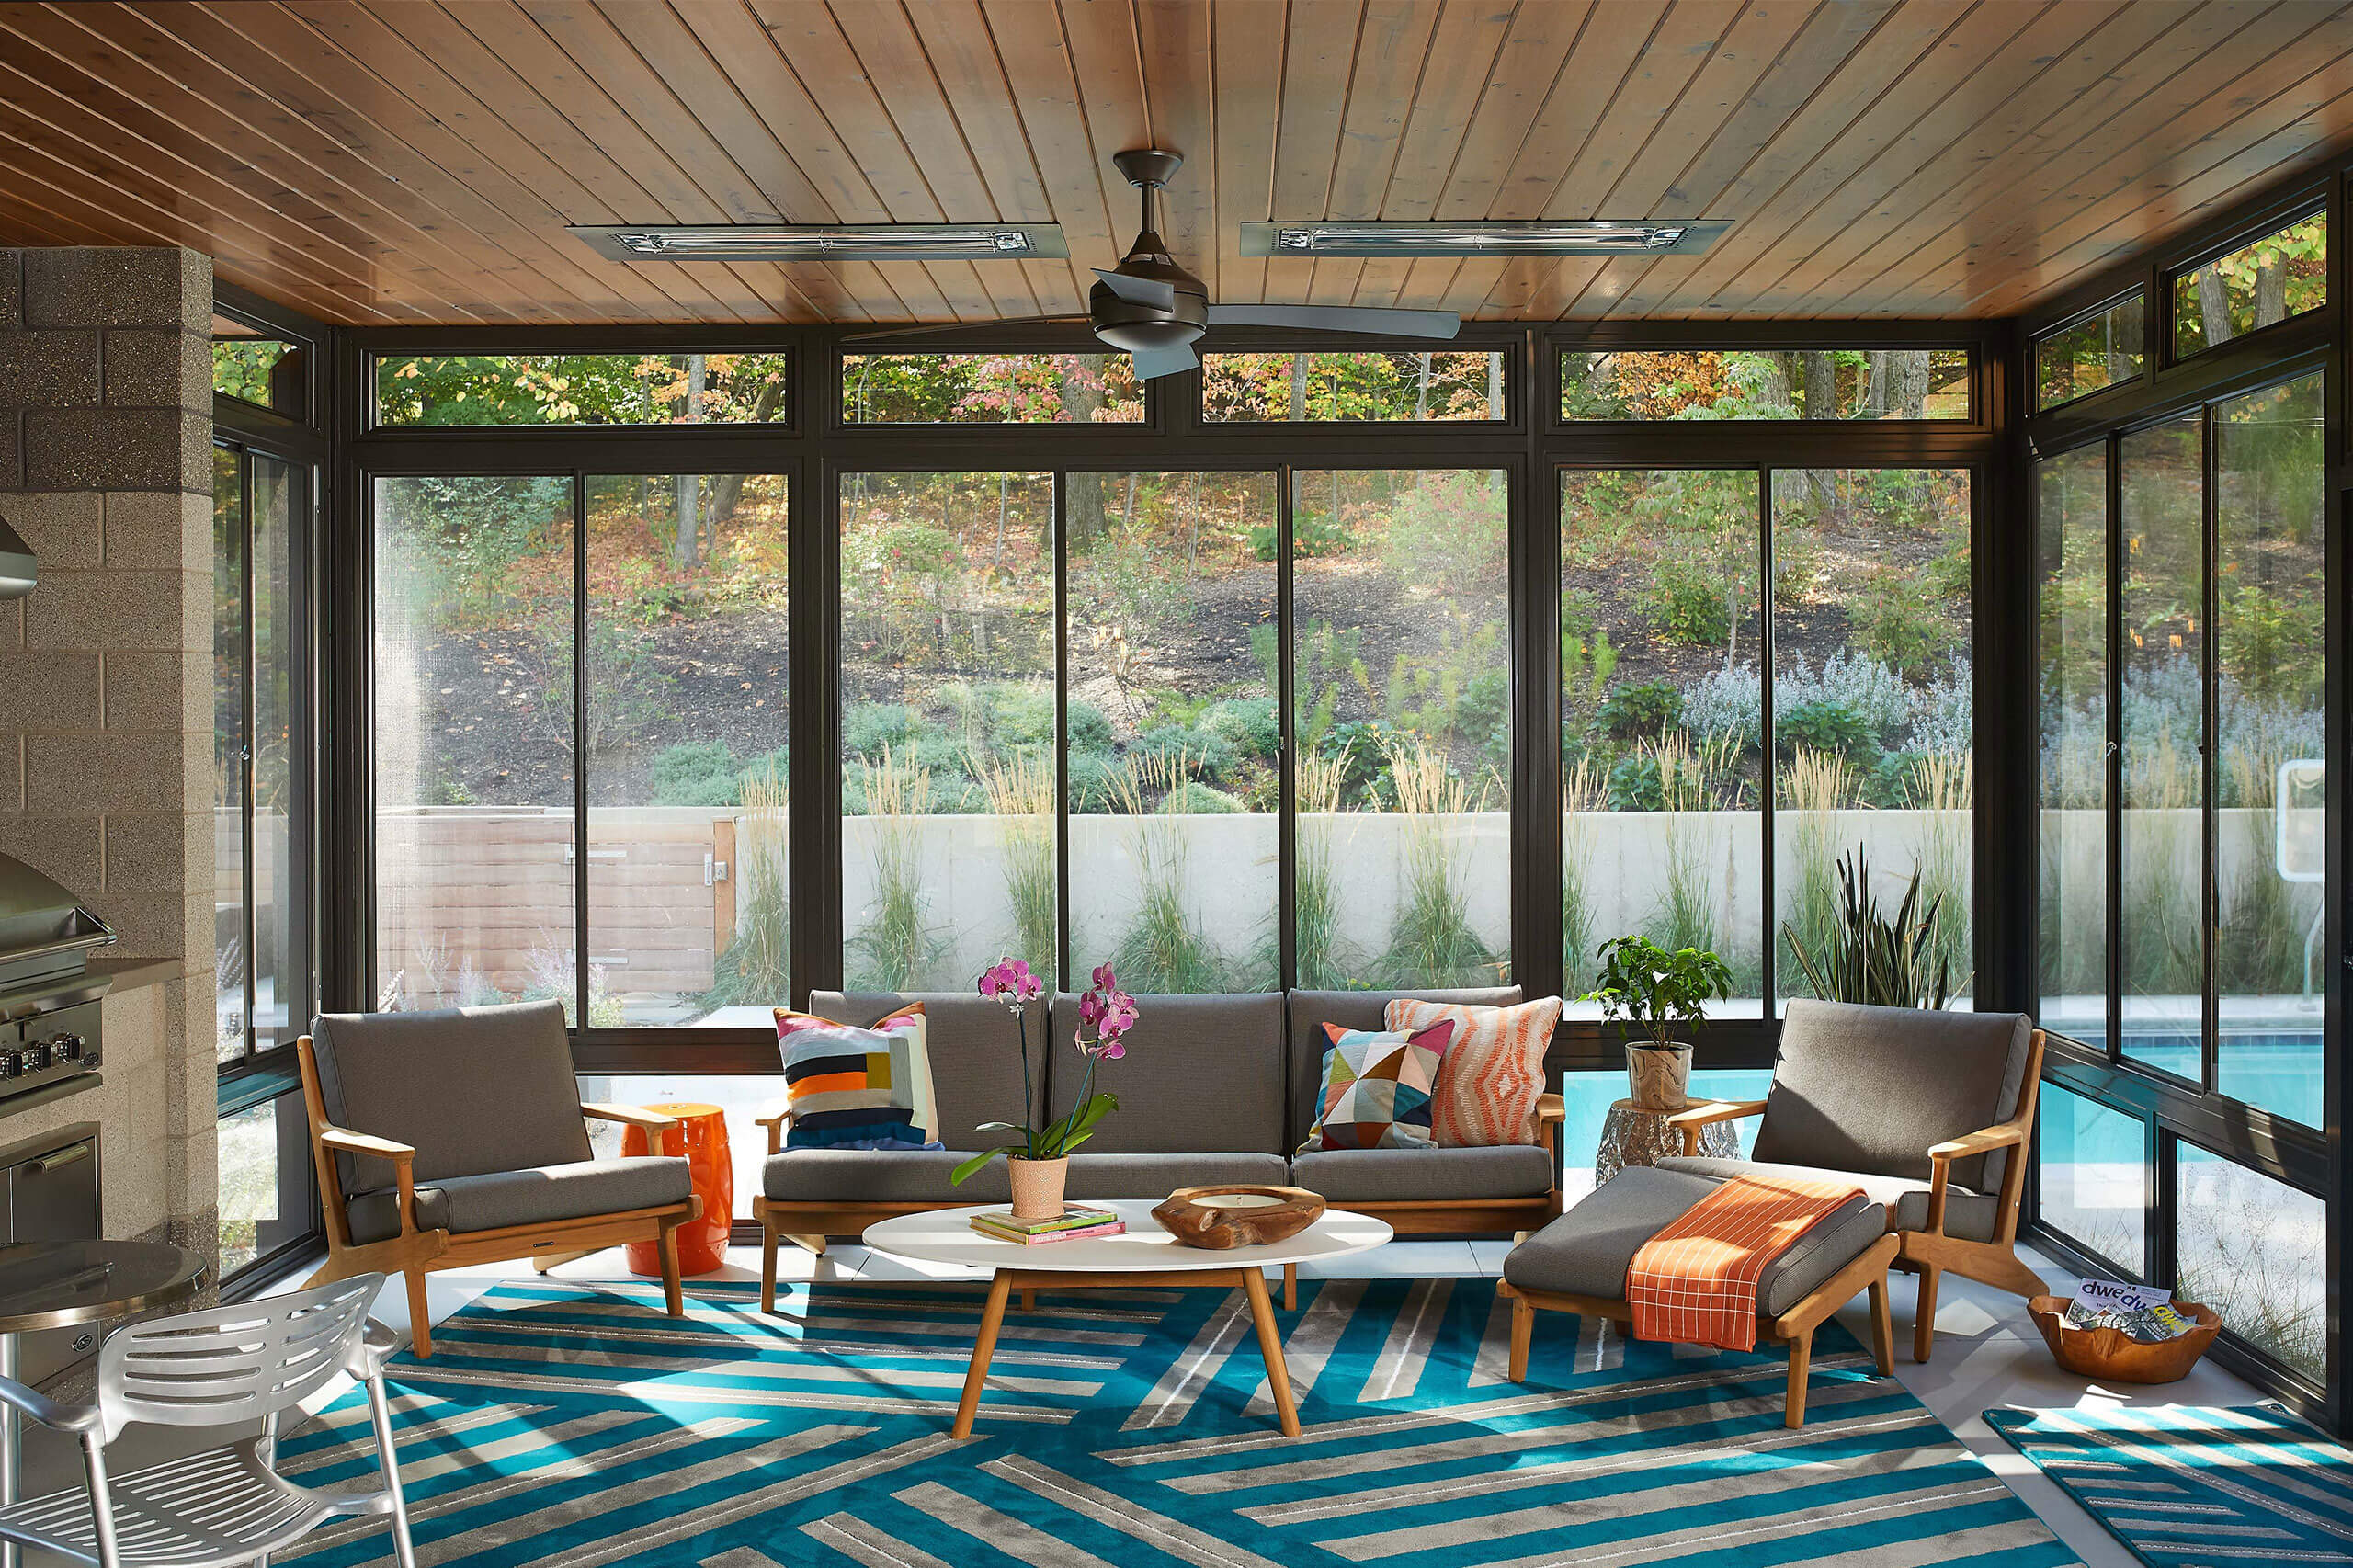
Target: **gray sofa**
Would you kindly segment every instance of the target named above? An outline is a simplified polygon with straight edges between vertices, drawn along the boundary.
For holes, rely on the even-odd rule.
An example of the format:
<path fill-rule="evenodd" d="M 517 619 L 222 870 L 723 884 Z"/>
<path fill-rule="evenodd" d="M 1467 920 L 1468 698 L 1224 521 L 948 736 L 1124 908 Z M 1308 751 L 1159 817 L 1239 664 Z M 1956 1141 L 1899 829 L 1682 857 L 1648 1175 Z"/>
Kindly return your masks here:
<path fill-rule="evenodd" d="M 1066 1189 L 1074 1199 L 1156 1199 L 1181 1186 L 1232 1182 L 1302 1185 L 1340 1206 L 1380 1215 L 1403 1233 L 1509 1233 L 1539 1228 L 1561 1211 L 1558 1150 L 1552 1144 L 1559 1102 L 1547 1096 L 1543 1145 L 1490 1149 L 1344 1151 L 1292 1155 L 1313 1124 L 1328 1021 L 1351 1028 L 1379 1028 L 1392 996 L 1495 1006 L 1520 1002 L 1518 987 L 1446 992 L 1351 992 L 1143 996 L 1126 1056 L 1101 1068 L 1097 1086 L 1118 1095 L 1120 1108 L 1072 1159 Z M 912 1000 L 926 1004 L 928 1050 L 945 1152 L 780 1150 L 789 1117 L 768 1118 L 771 1149 L 754 1210 L 763 1226 L 769 1291 L 779 1237 L 822 1251 L 824 1236 L 855 1234 L 878 1219 L 925 1209 L 1006 1201 L 1010 1194 L 1000 1161 L 957 1187 L 949 1180 L 955 1165 L 989 1143 L 971 1131 L 984 1120 L 1015 1120 L 1023 1084 L 1017 1025 L 1008 1009 L 969 994 L 876 994 L 813 992 L 811 1013 L 865 1028 Z M 1030 1008 L 1032 1055 L 1045 1065 L 1038 1095 L 1059 1114 L 1075 1093 L 1084 1060 L 1073 1047 L 1079 998 L 1063 994 Z"/>

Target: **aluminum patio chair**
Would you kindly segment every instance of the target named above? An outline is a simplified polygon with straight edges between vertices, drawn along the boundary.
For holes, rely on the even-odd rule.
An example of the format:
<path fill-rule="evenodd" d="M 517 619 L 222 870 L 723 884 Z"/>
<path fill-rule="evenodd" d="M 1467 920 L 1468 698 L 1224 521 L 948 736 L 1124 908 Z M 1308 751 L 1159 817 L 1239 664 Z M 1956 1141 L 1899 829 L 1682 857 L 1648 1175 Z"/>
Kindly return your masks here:
<path fill-rule="evenodd" d="M 381 1369 L 400 1338 L 366 1314 L 386 1277 L 369 1274 L 282 1296 L 136 1324 L 115 1333 L 99 1350 L 95 1403 L 65 1405 L 14 1381 L 0 1380 L 0 1400 L 30 1419 L 80 1439 L 87 1484 L 27 1499 L 0 1511 L 0 1539 L 97 1568 L 209 1568 L 259 1562 L 337 1516 L 389 1516 L 399 1568 L 416 1568 Z M 276 1468 L 276 1438 L 279 1415 L 343 1371 L 365 1383 L 382 1486 L 369 1491 L 313 1490 L 287 1480 Z M 107 1450 L 132 1422 L 191 1428 L 233 1428 L 259 1419 L 262 1431 L 116 1477 L 108 1471 Z"/>

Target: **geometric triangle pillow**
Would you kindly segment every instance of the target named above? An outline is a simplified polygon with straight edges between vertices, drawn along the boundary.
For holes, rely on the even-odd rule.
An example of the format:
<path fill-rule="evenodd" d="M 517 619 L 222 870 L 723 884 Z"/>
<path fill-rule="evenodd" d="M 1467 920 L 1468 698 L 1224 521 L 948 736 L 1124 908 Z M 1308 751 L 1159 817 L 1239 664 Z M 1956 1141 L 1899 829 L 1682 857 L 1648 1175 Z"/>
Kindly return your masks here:
<path fill-rule="evenodd" d="M 1434 1089 L 1432 1131 L 1438 1147 L 1454 1148 L 1541 1143 L 1535 1109 L 1547 1084 L 1545 1062 L 1551 1040 L 1563 1008 L 1560 998 L 1552 997 L 1508 1006 L 1451 1005 L 1406 999 L 1392 1000 L 1386 1006 L 1384 1022 L 1390 1030 L 1411 1030 L 1450 1020 L 1460 1028 Z"/>
<path fill-rule="evenodd" d="M 926 1050 L 926 1021 L 921 1002 L 902 1007 L 870 1028 L 859 1028 L 780 1007 L 774 1012 L 791 1117 L 786 1148 L 938 1149 L 937 1111 Z"/>
<path fill-rule="evenodd" d="M 1447 1020 L 1415 1033 L 1349 1030 L 1330 1023 L 1324 1025 L 1330 1045 L 1324 1055 L 1317 1121 L 1298 1153 L 1343 1149 L 1435 1148 L 1431 1130 L 1433 1092 L 1456 1025 Z"/>

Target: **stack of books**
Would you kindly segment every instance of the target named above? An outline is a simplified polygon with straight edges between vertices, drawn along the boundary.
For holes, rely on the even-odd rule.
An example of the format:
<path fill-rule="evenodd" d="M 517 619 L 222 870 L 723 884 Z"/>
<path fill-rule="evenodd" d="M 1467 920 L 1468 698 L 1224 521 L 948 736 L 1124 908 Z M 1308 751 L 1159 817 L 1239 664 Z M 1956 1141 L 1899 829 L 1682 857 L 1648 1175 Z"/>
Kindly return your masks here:
<path fill-rule="evenodd" d="M 971 1216 L 971 1227 L 981 1234 L 1026 1244 L 1037 1244 L 1120 1234 L 1125 1231 L 1124 1223 L 1115 1211 L 1083 1208 L 1066 1208 L 1058 1214 L 1036 1221 L 1017 1220 L 1009 1210 L 993 1210 Z"/>

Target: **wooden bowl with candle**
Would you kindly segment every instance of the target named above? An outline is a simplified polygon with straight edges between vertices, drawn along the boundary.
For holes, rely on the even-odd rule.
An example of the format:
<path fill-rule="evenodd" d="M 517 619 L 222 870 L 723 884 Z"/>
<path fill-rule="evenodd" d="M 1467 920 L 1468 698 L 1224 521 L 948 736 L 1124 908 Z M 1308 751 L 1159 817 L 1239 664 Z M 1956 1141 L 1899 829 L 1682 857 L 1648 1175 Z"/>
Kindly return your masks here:
<path fill-rule="evenodd" d="M 1325 1211 L 1325 1200 L 1318 1194 L 1299 1187 L 1242 1184 L 1188 1187 L 1176 1190 L 1152 1210 L 1154 1218 L 1183 1245 L 1216 1250 L 1280 1243 L 1310 1226 Z"/>

